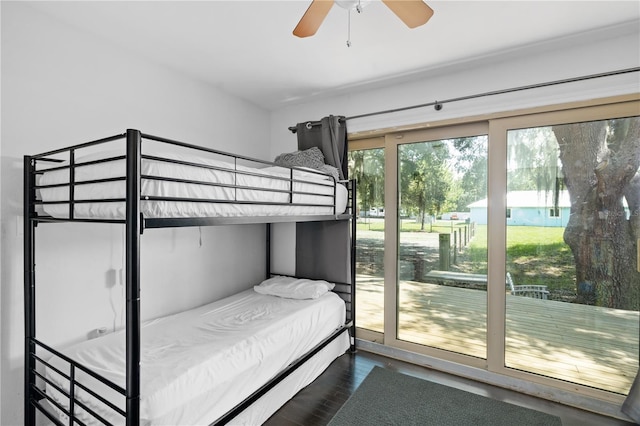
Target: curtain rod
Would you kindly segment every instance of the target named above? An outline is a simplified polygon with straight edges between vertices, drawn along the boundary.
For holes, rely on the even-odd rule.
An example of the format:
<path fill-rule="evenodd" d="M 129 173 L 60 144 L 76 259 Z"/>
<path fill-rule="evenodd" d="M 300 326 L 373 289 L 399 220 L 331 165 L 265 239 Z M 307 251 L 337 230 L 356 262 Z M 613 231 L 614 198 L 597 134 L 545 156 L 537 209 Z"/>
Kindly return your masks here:
<path fill-rule="evenodd" d="M 582 81 L 599 78 L 625 74 L 640 71 L 640 67 L 634 67 L 625 69 L 564 79 L 512 88 L 493 91 L 443 100 L 393 109 L 384 110 L 347 117 L 344 119 L 349 120 L 398 112 L 413 109 L 424 108 L 422 107 L 433 106 L 438 111 L 443 108 L 443 104 L 478 98 L 510 93 L 526 90 L 534 89 L 569 83 Z M 297 129 L 295 125 L 287 129 L 295 133 Z M 308 122 L 307 126 L 311 123 L 311 126 L 321 124 L 319 122 Z"/>

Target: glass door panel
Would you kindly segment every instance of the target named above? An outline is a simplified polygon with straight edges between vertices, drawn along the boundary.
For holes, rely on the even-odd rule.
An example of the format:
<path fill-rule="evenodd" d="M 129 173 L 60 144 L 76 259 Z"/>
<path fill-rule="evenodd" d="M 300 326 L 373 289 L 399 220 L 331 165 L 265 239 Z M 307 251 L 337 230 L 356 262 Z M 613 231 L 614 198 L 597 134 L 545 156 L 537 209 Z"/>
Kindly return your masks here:
<path fill-rule="evenodd" d="M 487 135 L 398 145 L 398 231 L 398 316 L 397 339 L 486 359 L 487 252 L 486 224 L 487 170 Z"/>
<path fill-rule="evenodd" d="M 637 243 L 639 235 L 640 187 L 638 133 L 640 117 L 626 118 L 511 130 L 507 133 L 507 170 L 506 267 L 507 273 L 505 363 L 507 367 L 626 395 L 638 370 L 639 348 L 640 273 L 637 269 Z"/>
<path fill-rule="evenodd" d="M 356 323 L 358 327 L 382 333 L 384 332 L 384 270 L 383 266 L 384 242 L 384 148 L 368 149 L 349 151 L 349 176 L 357 180 L 357 206 L 358 216 L 356 240 Z"/>

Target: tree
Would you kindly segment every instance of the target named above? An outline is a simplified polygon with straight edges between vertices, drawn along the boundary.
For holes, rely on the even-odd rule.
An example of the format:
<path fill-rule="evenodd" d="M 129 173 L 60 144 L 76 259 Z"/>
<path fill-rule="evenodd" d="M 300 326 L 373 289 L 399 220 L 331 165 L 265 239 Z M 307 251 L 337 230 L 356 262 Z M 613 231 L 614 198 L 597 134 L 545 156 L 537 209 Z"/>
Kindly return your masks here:
<path fill-rule="evenodd" d="M 509 178 L 507 191 L 529 190 L 548 191 L 556 188 L 562 181 L 561 165 L 558 156 L 558 144 L 550 127 L 539 127 L 535 128 L 521 129 L 516 132 L 508 132 L 508 138 L 509 158 L 507 166 L 509 171 Z M 526 164 L 522 164 L 522 159 L 526 159 Z"/>
<path fill-rule="evenodd" d="M 369 150 L 361 150 L 349 152 L 349 173 L 352 178 L 356 179 L 358 183 L 357 194 L 359 200 L 358 206 L 367 213 L 371 207 L 384 205 L 384 153 L 382 149 L 371 149 Z"/>
<path fill-rule="evenodd" d="M 453 139 L 453 147 L 458 151 L 459 157 L 455 164 L 457 173 L 462 175 L 458 187 L 457 195 L 454 199 L 456 204 L 454 208 L 457 211 L 467 211 L 468 205 L 482 199 L 487 197 L 487 159 L 488 139 L 486 135 L 469 137 Z"/>
<path fill-rule="evenodd" d="M 564 240 L 570 246 L 575 260 L 578 297 L 578 302 L 630 310 L 640 310 L 640 274 L 637 270 L 637 243 L 640 236 L 640 117 L 619 119 L 552 126 L 558 146 L 564 179 L 571 200 L 571 215 L 564 233 Z M 625 199 L 630 213 L 628 219 L 624 207 Z"/>
<path fill-rule="evenodd" d="M 451 172 L 447 168 L 446 161 L 448 157 L 448 149 L 446 144 L 419 143 L 401 146 L 400 155 L 400 161 L 401 193 L 400 206 L 408 212 L 417 213 L 421 226 L 423 231 L 427 215 L 432 216 L 441 212 L 452 184 Z"/>

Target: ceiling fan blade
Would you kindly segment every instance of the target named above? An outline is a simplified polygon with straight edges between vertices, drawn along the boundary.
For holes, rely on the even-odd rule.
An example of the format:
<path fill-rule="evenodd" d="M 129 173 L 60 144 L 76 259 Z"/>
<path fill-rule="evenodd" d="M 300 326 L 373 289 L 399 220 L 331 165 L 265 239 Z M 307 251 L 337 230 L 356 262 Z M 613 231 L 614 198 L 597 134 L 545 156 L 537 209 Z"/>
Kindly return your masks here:
<path fill-rule="evenodd" d="M 410 28 L 414 28 L 424 24 L 433 16 L 434 12 L 423 0 L 382 0 L 382 2 L 406 24 Z"/>
<path fill-rule="evenodd" d="M 315 34 L 335 2 L 332 0 L 313 0 L 298 24 L 293 31 L 294 35 L 302 38 L 311 36 Z"/>

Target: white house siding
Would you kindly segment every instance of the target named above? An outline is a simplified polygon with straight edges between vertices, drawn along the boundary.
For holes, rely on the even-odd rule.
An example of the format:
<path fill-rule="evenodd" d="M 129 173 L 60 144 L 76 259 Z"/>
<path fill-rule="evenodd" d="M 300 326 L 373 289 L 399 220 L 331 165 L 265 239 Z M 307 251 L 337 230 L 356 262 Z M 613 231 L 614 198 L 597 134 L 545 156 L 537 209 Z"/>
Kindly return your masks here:
<path fill-rule="evenodd" d="M 567 225 L 570 213 L 570 206 L 569 195 L 567 191 L 561 191 L 559 194 L 558 206 L 560 215 L 556 217 L 550 216 L 550 209 L 554 208 L 553 199 L 553 194 L 550 192 L 528 191 L 512 191 L 507 194 L 507 208 L 510 209 L 510 217 L 505 219 L 508 226 L 534 226 L 563 227 Z M 487 199 L 483 199 L 469 205 L 471 213 L 471 221 L 483 225 L 487 225 Z"/>

